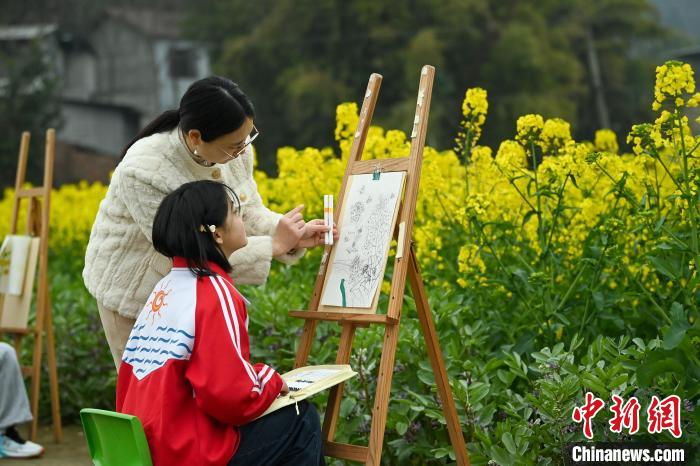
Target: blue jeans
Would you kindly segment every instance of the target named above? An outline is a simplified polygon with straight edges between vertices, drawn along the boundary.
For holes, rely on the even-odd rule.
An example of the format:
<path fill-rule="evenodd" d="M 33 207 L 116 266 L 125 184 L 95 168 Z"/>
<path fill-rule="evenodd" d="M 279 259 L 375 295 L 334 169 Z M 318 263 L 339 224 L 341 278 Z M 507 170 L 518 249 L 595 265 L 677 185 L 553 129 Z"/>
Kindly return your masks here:
<path fill-rule="evenodd" d="M 0 341 L 0 434 L 2 434 L 6 428 L 32 420 L 32 415 L 30 409 L 25 386 L 20 367 L 14 348 L 10 345 Z"/>
<path fill-rule="evenodd" d="M 239 428 L 240 440 L 238 449 L 230 461 L 228 466 L 262 465 L 269 466 L 278 465 L 311 466 L 326 465 L 322 452 L 322 445 L 319 416 L 316 407 L 304 400 L 298 403 L 299 414 L 297 415 L 294 405 L 288 406 L 256 420 Z"/>

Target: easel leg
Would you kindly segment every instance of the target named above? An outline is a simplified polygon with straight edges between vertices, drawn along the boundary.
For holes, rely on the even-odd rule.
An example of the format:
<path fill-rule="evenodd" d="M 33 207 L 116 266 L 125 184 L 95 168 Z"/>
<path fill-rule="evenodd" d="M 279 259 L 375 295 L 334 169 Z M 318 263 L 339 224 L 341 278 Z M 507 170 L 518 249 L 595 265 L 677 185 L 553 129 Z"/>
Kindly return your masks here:
<path fill-rule="evenodd" d="M 470 462 L 455 405 L 444 364 L 442 355 L 427 297 L 414 251 L 411 246 L 410 252 L 408 276 L 418 315 L 423 335 L 425 339 L 427 350 L 434 374 L 446 421 L 449 435 L 459 465 L 469 466 Z"/>
<path fill-rule="evenodd" d="M 39 302 L 37 307 L 35 339 L 34 345 L 33 360 L 31 372 L 31 410 L 33 418 L 30 429 L 29 437 L 31 441 L 36 441 L 38 430 L 39 404 L 40 390 L 40 381 L 43 346 L 43 313 L 41 310 L 43 303 Z"/>
<path fill-rule="evenodd" d="M 39 282 L 37 288 L 37 295 L 35 325 L 35 337 L 32 370 L 31 395 L 31 409 L 33 418 L 30 430 L 30 440 L 35 441 L 38 433 L 39 411 L 40 386 L 43 350 L 43 338 L 45 329 L 47 302 L 47 273 L 45 267 L 45 262 L 48 252 L 44 243 L 45 239 L 42 239 L 39 254 Z M 29 201 L 27 216 L 27 232 L 35 234 L 40 231 L 42 211 L 42 206 L 36 198 L 32 197 Z"/>
<path fill-rule="evenodd" d="M 56 355 L 55 350 L 55 343 L 52 318 L 52 311 L 50 295 L 46 297 L 47 306 L 46 319 L 46 336 L 47 356 L 50 388 L 52 415 L 54 434 L 54 441 L 59 444 L 62 440 L 62 430 L 60 410 L 60 403 L 58 383 Z M 47 295 L 49 294 L 47 289 Z"/>
<path fill-rule="evenodd" d="M 374 406 L 372 412 L 372 422 L 369 440 L 368 451 L 367 465 L 377 466 L 381 464 L 381 456 L 384 439 L 384 434 L 394 368 L 395 358 L 399 332 L 399 323 L 394 324 L 387 324 L 385 328 L 385 333 L 381 359 L 377 379 L 377 385 Z"/>
<path fill-rule="evenodd" d="M 340 406 L 345 385 L 341 383 L 331 388 L 324 417 L 323 429 L 322 429 L 324 441 L 330 442 L 334 440 Z M 355 330 L 355 325 L 346 323 L 342 325 L 342 330 L 336 364 L 348 364 L 350 359 Z"/>
<path fill-rule="evenodd" d="M 14 347 L 15 351 L 18 356 L 18 359 L 21 352 L 21 346 L 23 338 L 23 336 L 19 334 L 15 334 L 14 337 Z"/>
<path fill-rule="evenodd" d="M 317 322 L 313 320 L 306 320 L 304 326 L 303 331 L 297 351 L 294 369 L 306 365 L 312 346 Z"/>

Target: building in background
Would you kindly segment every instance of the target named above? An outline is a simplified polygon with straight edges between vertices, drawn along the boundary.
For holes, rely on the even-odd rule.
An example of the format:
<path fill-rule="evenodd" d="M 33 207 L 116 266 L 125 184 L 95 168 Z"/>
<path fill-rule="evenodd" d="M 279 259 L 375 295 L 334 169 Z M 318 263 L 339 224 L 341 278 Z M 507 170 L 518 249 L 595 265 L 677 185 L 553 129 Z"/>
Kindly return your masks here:
<path fill-rule="evenodd" d="M 685 62 L 691 65 L 695 72 L 700 72 L 700 25 L 700 11 L 698 0 L 651 0 L 658 11 L 660 23 L 674 32 L 669 39 L 661 44 L 659 63 L 668 60 L 676 60 Z M 700 114 L 700 109 L 696 108 L 686 110 L 690 121 L 694 121 Z"/>
<path fill-rule="evenodd" d="M 688 63 L 696 70 L 700 70 L 700 26 L 700 11 L 697 0 L 651 0 L 659 13 L 659 19 L 661 24 L 676 32 L 664 46 L 662 54 L 664 59 L 677 59 Z"/>
<path fill-rule="evenodd" d="M 78 36 L 62 31 L 55 24 L 0 26 L 0 45 L 16 52 L 32 43 L 39 43 L 43 54 L 56 70 L 60 79 L 61 111 L 61 124 L 57 130 L 56 184 L 81 180 L 94 181 L 107 181 L 109 173 L 115 167 L 124 145 L 131 140 L 141 127 L 165 110 L 178 107 L 180 97 L 191 82 L 211 73 L 207 49 L 201 44 L 181 39 L 180 25 L 181 15 L 176 12 L 150 11 L 122 8 L 108 8 L 87 34 Z M 0 80 L 4 76 L 0 68 Z"/>

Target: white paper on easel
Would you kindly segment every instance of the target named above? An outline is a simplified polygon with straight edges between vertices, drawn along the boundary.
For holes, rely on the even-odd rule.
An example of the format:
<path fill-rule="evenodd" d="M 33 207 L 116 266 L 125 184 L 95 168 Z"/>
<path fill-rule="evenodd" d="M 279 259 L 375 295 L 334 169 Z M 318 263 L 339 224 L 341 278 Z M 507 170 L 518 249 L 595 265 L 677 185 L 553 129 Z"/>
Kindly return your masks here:
<path fill-rule="evenodd" d="M 31 237 L 30 242 L 26 268 L 21 295 L 17 296 L 8 294 L 0 294 L 0 327 L 18 329 L 24 329 L 28 328 L 30 306 L 32 301 L 34 284 L 39 253 L 39 249 L 40 241 L 38 237 Z"/>
<path fill-rule="evenodd" d="M 19 296 L 22 294 L 30 248 L 31 236 L 8 235 L 4 240 L 0 250 L 0 293 L 15 296 Z"/>
<path fill-rule="evenodd" d="M 321 305 L 341 307 L 372 308 L 375 295 L 382 282 L 398 205 L 401 197 L 406 172 L 387 172 L 380 174 L 380 180 L 373 180 L 373 174 L 353 175 L 344 201 L 338 225 L 341 237 L 335 246 L 331 259 L 328 265 L 327 278 L 322 292 Z"/>

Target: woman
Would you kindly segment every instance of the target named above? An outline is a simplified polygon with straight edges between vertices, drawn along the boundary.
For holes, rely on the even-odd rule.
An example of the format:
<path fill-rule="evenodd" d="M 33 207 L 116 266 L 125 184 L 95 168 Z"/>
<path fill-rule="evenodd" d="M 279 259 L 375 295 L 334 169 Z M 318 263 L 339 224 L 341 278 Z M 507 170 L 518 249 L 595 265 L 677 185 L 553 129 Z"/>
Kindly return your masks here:
<path fill-rule="evenodd" d="M 135 320 L 156 283 L 171 271 L 172 262 L 154 250 L 151 237 L 152 223 L 158 206 L 165 196 L 187 182 L 202 180 L 215 180 L 233 187 L 240 196 L 242 215 L 248 237 L 248 245 L 232 254 L 229 259 L 234 271 L 232 277 L 238 284 L 262 284 L 267 280 L 272 258 L 292 265 L 304 254 L 305 248 L 323 245 L 324 221 L 318 219 L 305 223 L 302 216 L 303 204 L 284 215 L 270 211 L 264 206 L 253 177 L 253 156 L 250 144 L 259 134 L 254 124 L 254 109 L 252 103 L 236 84 L 222 77 L 209 77 L 193 83 L 182 97 L 179 109 L 166 111 L 145 127 L 127 146 L 113 175 L 105 198 L 100 205 L 87 248 L 83 276 L 87 288 L 96 299 L 105 334 L 117 368 Z"/>

